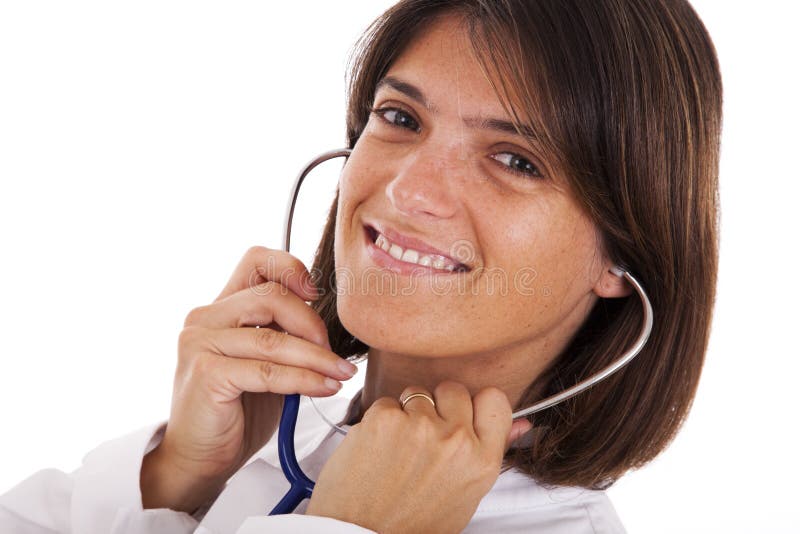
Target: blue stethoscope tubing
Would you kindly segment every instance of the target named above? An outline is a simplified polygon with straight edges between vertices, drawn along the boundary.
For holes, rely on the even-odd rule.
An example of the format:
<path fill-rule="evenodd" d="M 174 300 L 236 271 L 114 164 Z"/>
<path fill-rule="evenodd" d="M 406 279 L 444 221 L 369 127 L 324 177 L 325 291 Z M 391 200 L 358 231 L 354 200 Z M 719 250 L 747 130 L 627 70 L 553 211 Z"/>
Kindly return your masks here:
<path fill-rule="evenodd" d="M 290 484 L 290 488 L 284 496 L 268 515 L 279 515 L 291 513 L 305 499 L 311 497 L 315 484 L 302 470 L 296 458 L 294 440 L 300 400 L 299 394 L 284 395 L 284 402 L 279 426 L 278 445 L 278 451 L 281 468 Z M 284 231 L 284 250 L 290 253 L 290 246 L 292 223 L 296 203 L 302 183 L 306 177 L 315 167 L 324 162 L 337 157 L 346 157 L 350 155 L 351 149 L 341 149 L 327 152 L 310 161 L 303 169 L 297 178 L 293 187 L 291 199 L 287 210 Z"/>
<path fill-rule="evenodd" d="M 278 446 L 279 458 L 282 470 L 290 484 L 290 488 L 284 496 L 268 515 L 278 515 L 291 513 L 305 498 L 310 498 L 315 484 L 301 469 L 296 458 L 294 443 L 294 437 L 300 399 L 299 394 L 292 394 L 284 396 L 284 403 L 279 427 Z"/>
<path fill-rule="evenodd" d="M 302 471 L 296 458 L 294 440 L 300 400 L 299 394 L 285 395 L 281 418 L 279 425 L 278 450 L 281 468 L 290 484 L 290 489 L 268 515 L 278 515 L 290 513 L 305 499 L 311 497 L 315 483 Z M 642 326 L 639 335 L 630 348 L 607 366 L 593 375 L 559 393 L 544 399 L 526 408 L 513 413 L 512 418 L 517 419 L 543 410 L 574 396 L 614 373 L 631 361 L 643 348 L 652 331 L 653 321 L 653 310 L 649 299 L 641 285 L 625 268 L 615 267 L 614 273 L 626 279 L 636 291 L 642 301 L 643 311 Z M 290 242 L 293 216 L 301 185 L 306 177 L 315 167 L 324 162 L 337 157 L 349 157 L 351 149 L 338 149 L 323 153 L 313 159 L 305 166 L 296 179 L 287 209 L 284 232 L 284 250 L 290 253 Z M 340 427 L 333 425 L 338 432 L 346 433 Z"/>

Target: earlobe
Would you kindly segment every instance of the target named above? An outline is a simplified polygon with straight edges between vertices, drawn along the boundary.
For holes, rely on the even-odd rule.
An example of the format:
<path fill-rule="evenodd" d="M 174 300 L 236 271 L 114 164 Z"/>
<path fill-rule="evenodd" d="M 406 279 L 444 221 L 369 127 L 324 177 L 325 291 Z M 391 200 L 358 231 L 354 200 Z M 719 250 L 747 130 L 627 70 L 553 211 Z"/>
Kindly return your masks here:
<path fill-rule="evenodd" d="M 632 292 L 632 287 L 623 276 L 625 271 L 622 267 L 615 265 L 604 271 L 592 290 L 601 298 L 619 298 L 629 296 Z"/>

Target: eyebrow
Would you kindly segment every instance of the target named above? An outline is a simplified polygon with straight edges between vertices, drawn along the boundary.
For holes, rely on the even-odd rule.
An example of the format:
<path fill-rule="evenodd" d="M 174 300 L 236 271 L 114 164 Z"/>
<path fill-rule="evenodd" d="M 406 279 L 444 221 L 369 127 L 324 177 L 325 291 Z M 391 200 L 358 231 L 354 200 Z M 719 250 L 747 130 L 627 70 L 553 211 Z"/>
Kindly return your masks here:
<path fill-rule="evenodd" d="M 513 135 L 520 136 L 520 135 L 532 140 L 537 140 L 539 137 L 531 126 L 521 125 L 518 127 L 513 122 L 506 120 L 494 118 L 467 117 L 463 119 L 464 123 L 470 128 L 490 130 Z M 410 83 L 391 76 L 386 76 L 379 81 L 376 86 L 375 93 L 385 87 L 389 87 L 405 95 L 411 99 L 419 103 L 432 113 L 437 113 L 436 108 L 429 103 L 420 89 L 414 85 Z"/>
<path fill-rule="evenodd" d="M 537 140 L 539 136 L 536 135 L 533 128 L 529 126 L 521 125 L 518 128 L 513 122 L 499 119 L 465 118 L 464 121 L 467 126 L 471 128 L 486 129 L 528 138 L 532 140 Z"/>
<path fill-rule="evenodd" d="M 391 76 L 386 76 L 379 81 L 376 86 L 375 93 L 387 86 L 403 94 L 421 104 L 430 111 L 435 112 L 435 111 L 425 98 L 421 90 L 412 84 Z"/>

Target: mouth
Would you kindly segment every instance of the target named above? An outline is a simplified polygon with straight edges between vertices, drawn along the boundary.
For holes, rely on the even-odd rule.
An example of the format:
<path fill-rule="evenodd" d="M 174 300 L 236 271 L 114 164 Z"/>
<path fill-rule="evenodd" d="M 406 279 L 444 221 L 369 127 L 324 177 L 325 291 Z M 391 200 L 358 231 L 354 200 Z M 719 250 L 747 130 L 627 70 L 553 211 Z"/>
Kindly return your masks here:
<path fill-rule="evenodd" d="M 443 273 L 462 273 L 471 271 L 470 267 L 435 249 L 421 242 L 386 229 L 382 232 L 370 225 L 364 225 L 365 238 L 372 246 L 370 253 L 374 260 L 380 264 L 402 274 L 411 274 L 410 269 L 418 273 L 427 271 Z"/>

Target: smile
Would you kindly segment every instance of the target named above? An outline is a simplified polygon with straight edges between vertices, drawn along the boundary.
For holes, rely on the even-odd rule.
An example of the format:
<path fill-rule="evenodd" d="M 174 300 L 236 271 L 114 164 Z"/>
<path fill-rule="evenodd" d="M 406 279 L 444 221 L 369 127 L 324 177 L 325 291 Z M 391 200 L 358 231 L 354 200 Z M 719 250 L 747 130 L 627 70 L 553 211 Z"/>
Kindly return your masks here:
<path fill-rule="evenodd" d="M 401 274 L 412 274 L 412 272 L 420 273 L 426 271 L 448 273 L 466 272 L 470 270 L 467 266 L 447 256 L 426 251 L 421 251 L 409 246 L 402 246 L 396 242 L 400 239 L 393 240 L 371 226 L 365 226 L 366 237 L 371 246 L 369 252 L 375 262 Z"/>

